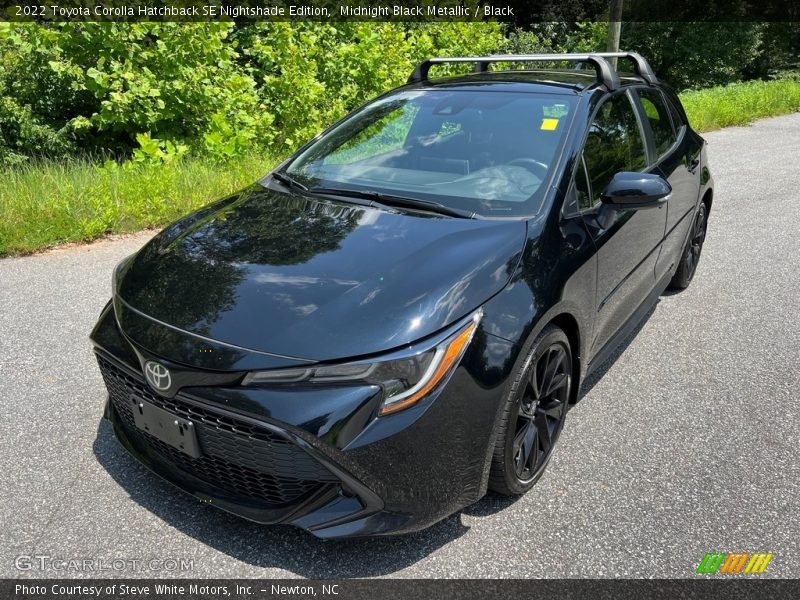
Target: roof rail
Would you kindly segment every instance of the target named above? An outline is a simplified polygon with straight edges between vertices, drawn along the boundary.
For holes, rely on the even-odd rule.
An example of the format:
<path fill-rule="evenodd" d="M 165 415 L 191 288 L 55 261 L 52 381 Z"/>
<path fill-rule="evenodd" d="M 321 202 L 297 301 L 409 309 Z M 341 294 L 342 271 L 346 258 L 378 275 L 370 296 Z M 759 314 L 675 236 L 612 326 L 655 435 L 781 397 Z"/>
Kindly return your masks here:
<path fill-rule="evenodd" d="M 634 73 L 648 83 L 653 84 L 658 83 L 658 79 L 646 59 L 639 54 L 634 52 L 597 52 L 593 55 L 605 58 L 621 58 L 629 60 L 634 65 Z"/>
<path fill-rule="evenodd" d="M 431 58 L 423 61 L 417 65 L 408 80 L 408 84 L 427 82 L 430 68 L 436 64 L 459 63 L 474 63 L 476 72 L 486 72 L 491 63 L 502 62 L 563 62 L 587 63 L 593 66 L 596 72 L 598 82 L 603 84 L 610 90 L 617 89 L 620 85 L 620 80 L 616 71 L 606 58 L 624 58 L 633 61 L 636 74 L 649 83 L 657 83 L 657 79 L 646 60 L 637 53 L 620 52 L 616 53 L 604 53 L 572 54 L 495 55 L 484 57 L 453 57 Z"/>

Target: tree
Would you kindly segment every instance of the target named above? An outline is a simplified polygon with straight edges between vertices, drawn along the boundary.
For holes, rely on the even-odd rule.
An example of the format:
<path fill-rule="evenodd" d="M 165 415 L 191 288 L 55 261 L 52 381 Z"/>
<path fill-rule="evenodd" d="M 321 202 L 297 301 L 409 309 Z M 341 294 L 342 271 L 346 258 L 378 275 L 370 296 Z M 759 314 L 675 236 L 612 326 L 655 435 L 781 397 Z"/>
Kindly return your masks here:
<path fill-rule="evenodd" d="M 608 36 L 606 48 L 607 52 L 618 52 L 620 48 L 620 41 L 622 22 L 623 4 L 623 0 L 612 0 L 610 6 L 608 28 Z M 611 64 L 615 69 L 617 66 L 617 59 L 612 57 Z"/>
<path fill-rule="evenodd" d="M 622 34 L 623 47 L 638 52 L 647 58 L 660 78 L 678 90 L 706 87 L 741 80 L 755 75 L 766 76 L 767 72 L 755 68 L 763 52 L 763 39 L 764 23 L 743 22 L 676 23 L 672 22 L 639 22 L 625 24 Z"/>

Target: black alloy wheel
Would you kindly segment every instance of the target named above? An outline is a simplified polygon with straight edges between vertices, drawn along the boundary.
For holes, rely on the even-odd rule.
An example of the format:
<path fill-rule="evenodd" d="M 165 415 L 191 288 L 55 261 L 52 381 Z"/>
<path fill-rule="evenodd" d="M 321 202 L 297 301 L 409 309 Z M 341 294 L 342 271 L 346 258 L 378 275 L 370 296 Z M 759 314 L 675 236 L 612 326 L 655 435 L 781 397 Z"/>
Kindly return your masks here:
<path fill-rule="evenodd" d="M 515 383 L 511 401 L 504 416 L 504 425 L 498 437 L 490 480 L 490 488 L 502 494 L 519 495 L 530 489 L 543 473 L 549 461 L 562 429 L 568 408 L 572 383 L 572 357 L 568 339 L 562 330 L 554 326 L 548 326 L 537 338 Z"/>
<path fill-rule="evenodd" d="M 672 288 L 680 289 L 684 289 L 688 287 L 696 271 L 699 261 L 706 235 L 707 221 L 707 209 L 705 203 L 700 203 L 696 217 L 679 266 L 670 284 Z"/>
<path fill-rule="evenodd" d="M 696 218 L 691 238 L 686 251 L 686 259 L 690 280 L 693 276 L 697 267 L 705 238 L 706 228 L 706 214 L 705 205 L 701 204 Z"/>

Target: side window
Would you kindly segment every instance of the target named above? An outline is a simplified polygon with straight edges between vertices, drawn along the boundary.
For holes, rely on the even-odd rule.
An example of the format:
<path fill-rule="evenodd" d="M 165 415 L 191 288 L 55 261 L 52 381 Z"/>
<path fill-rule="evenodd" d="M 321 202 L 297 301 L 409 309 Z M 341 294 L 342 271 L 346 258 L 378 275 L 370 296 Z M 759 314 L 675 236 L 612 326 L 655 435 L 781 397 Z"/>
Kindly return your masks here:
<path fill-rule="evenodd" d="M 637 93 L 653 134 L 653 139 L 657 156 L 660 157 L 674 144 L 677 138 L 672 125 L 672 120 L 669 113 L 669 109 L 661 92 L 655 89 L 638 89 Z"/>
<path fill-rule="evenodd" d="M 622 93 L 613 96 L 604 102 L 598 110 L 590 126 L 584 149 L 584 158 L 589 177 L 593 204 L 598 201 L 602 192 L 615 174 L 621 171 L 640 171 L 646 167 L 646 155 L 642 134 L 633 107 L 626 94 Z"/>

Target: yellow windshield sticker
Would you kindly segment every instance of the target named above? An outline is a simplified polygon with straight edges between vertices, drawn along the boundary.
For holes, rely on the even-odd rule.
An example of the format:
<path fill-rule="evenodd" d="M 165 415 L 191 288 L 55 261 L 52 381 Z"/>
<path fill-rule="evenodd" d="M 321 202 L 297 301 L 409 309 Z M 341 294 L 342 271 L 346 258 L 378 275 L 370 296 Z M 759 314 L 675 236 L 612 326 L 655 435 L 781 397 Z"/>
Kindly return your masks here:
<path fill-rule="evenodd" d="M 543 118 L 542 120 L 540 129 L 544 131 L 555 131 L 558 125 L 559 120 L 555 118 Z"/>

